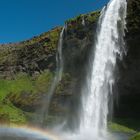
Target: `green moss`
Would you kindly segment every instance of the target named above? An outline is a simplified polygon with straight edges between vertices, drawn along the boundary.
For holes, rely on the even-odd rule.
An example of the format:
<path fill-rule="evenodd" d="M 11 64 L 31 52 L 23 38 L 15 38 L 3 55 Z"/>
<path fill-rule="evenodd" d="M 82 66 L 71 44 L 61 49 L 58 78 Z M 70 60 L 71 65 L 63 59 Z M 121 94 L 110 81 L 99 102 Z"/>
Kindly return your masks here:
<path fill-rule="evenodd" d="M 62 75 L 62 80 L 58 85 L 56 89 L 56 95 L 60 95 L 64 94 L 65 91 L 63 90 L 67 89 L 65 88 L 69 86 L 72 80 L 70 74 L 66 73 Z M 68 93 L 67 92 L 67 94 L 68 94 Z"/>
<path fill-rule="evenodd" d="M 27 74 L 21 73 L 17 75 L 16 76 L 14 80 L 1 79 L 0 82 L 0 101 L 4 100 L 4 99 L 9 93 L 20 94 L 22 92 L 28 92 L 34 89 L 34 86 L 33 88 L 32 82 L 30 78 Z"/>
<path fill-rule="evenodd" d="M 74 23 L 78 23 L 78 24 L 82 22 L 83 18 L 84 18 L 86 22 L 95 22 L 98 18 L 100 14 L 100 11 L 96 11 L 94 12 L 90 12 L 92 13 L 78 15 L 78 16 L 70 19 L 65 22 L 65 23 L 69 25 L 69 24 Z"/>
<path fill-rule="evenodd" d="M 51 51 L 55 51 L 57 46 L 56 44 L 57 44 L 59 36 L 59 32 L 55 30 L 49 33 L 49 37 L 51 41 L 52 42 L 46 43 L 44 44 L 46 45 L 48 50 Z"/>
<path fill-rule="evenodd" d="M 12 79 L 14 75 L 14 74 L 19 72 L 19 69 L 24 69 L 26 73 L 31 74 L 32 72 L 32 74 L 38 69 L 40 69 L 42 70 L 41 66 L 38 68 L 37 66 L 38 61 L 45 60 L 43 61 L 47 61 L 49 55 L 54 56 L 56 52 L 59 36 L 62 28 L 61 27 L 57 27 L 48 32 L 41 34 L 40 36 L 34 37 L 32 39 L 21 42 L 20 43 L 0 45 L 0 65 L 1 65 L 0 69 L 1 73 L 0 74 L 0 78 L 5 78 Z M 43 66 L 43 70 L 45 69 Z M 7 68 L 7 72 L 6 70 Z"/>
<path fill-rule="evenodd" d="M 0 116 L 4 116 L 2 115 L 7 116 L 8 120 L 9 118 L 9 123 L 20 124 L 18 123 L 23 124 L 25 124 L 27 122 L 25 114 L 19 109 L 15 107 L 11 104 L 6 104 L 8 105 L 0 105 Z M 1 117 L 0 118 L 3 119 Z M 0 121 L 1 123 L 1 119 Z M 6 121 L 8 121 L 7 119 Z"/>
<path fill-rule="evenodd" d="M 89 14 L 86 18 L 89 22 L 95 22 L 99 16 L 100 14 L 100 12 L 98 11 L 94 12 L 93 12 Z"/>
<path fill-rule="evenodd" d="M 136 133 L 136 131 L 132 129 L 122 125 L 116 123 L 110 122 L 108 124 L 108 128 L 110 131 L 119 132 L 127 133 L 132 134 Z"/>
<path fill-rule="evenodd" d="M 35 87 L 33 88 L 35 88 L 34 92 L 36 93 L 40 92 L 38 93 L 42 92 L 40 93 L 46 93 L 48 90 L 51 84 L 51 83 L 53 76 L 53 75 L 50 71 L 46 70 L 43 72 L 36 78 L 35 83 Z"/>
<path fill-rule="evenodd" d="M 51 81 L 53 77 L 52 73 L 47 70 L 44 71 L 34 79 L 25 73 L 20 73 L 16 75 L 14 80 L 1 79 L 0 82 L 0 101 L 1 101 L 10 93 L 17 94 L 17 95 L 21 93 L 22 92 L 27 92 L 27 93 L 32 91 L 34 93 L 42 92 L 46 92 L 48 89 L 50 85 Z"/>
<path fill-rule="evenodd" d="M 135 134 L 132 138 L 129 139 L 132 140 L 140 140 L 140 133 Z"/>
<path fill-rule="evenodd" d="M 114 118 L 114 122 L 115 122 L 124 126 L 126 126 L 130 128 L 133 128 L 135 130 L 139 130 L 140 122 L 140 120 L 139 119 L 129 118 Z"/>
<path fill-rule="evenodd" d="M 5 80 L 1 79 L 0 82 L 0 102 L 5 98 L 10 91 L 9 85 L 10 83 L 10 81 Z"/>
<path fill-rule="evenodd" d="M 61 27 L 57 27 L 51 30 L 52 31 L 46 32 L 44 33 L 39 36 L 36 37 L 36 36 L 33 38 L 29 40 L 27 40 L 23 42 L 21 42 L 21 44 L 26 45 L 32 45 L 41 41 L 45 39 L 46 38 L 54 37 L 59 36 L 60 30 L 61 32 Z M 55 33 L 55 36 L 52 36 L 52 33 L 54 35 Z M 54 39 L 56 39 L 55 37 Z M 57 37 L 57 39 L 58 39 L 58 38 Z"/>
<path fill-rule="evenodd" d="M 24 73 L 20 73 L 15 76 L 15 79 L 9 80 L 5 79 L 1 79 L 0 82 L 0 122 L 4 120 L 7 121 L 9 121 L 11 123 L 27 123 L 25 122 L 29 119 L 26 118 L 31 118 L 32 115 L 28 115 L 28 113 L 25 114 L 23 110 L 22 112 L 22 107 L 32 107 L 32 104 L 37 104 L 37 101 L 40 95 L 40 93 L 47 93 L 48 90 L 50 86 L 53 75 L 49 70 L 45 70 L 40 74 L 35 77 L 34 78 Z M 18 104 L 15 106 L 13 105 Z"/>
<path fill-rule="evenodd" d="M 22 91 L 27 92 L 33 90 L 33 86 L 30 78 L 27 74 L 23 73 L 21 73 L 17 75 L 15 79 L 16 80 L 13 80 L 11 81 L 9 86 L 10 88 L 10 92 L 13 93 L 18 94 L 22 92 Z"/>

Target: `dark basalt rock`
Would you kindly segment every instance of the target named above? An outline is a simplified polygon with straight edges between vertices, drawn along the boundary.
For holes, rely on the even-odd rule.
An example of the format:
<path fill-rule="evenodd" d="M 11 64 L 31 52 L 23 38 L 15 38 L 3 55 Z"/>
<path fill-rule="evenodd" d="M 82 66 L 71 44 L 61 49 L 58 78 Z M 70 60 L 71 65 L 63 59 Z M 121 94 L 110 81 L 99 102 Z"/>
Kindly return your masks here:
<path fill-rule="evenodd" d="M 134 119 L 139 119 L 140 117 L 140 0 L 128 0 L 128 5 L 127 24 L 127 30 L 125 39 L 126 43 L 127 50 L 127 54 L 124 58 L 122 63 L 121 61 L 119 64 L 119 78 L 117 84 L 118 88 L 119 98 L 118 104 L 119 105 L 115 106 L 115 117 L 125 119 L 125 118 Z"/>

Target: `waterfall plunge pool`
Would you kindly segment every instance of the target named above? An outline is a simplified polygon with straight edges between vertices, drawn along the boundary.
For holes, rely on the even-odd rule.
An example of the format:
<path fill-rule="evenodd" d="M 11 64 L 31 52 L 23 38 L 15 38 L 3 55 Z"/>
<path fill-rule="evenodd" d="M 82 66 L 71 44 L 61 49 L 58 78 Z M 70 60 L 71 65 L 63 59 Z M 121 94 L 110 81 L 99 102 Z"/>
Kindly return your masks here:
<path fill-rule="evenodd" d="M 91 131 L 90 131 L 83 133 L 64 133 L 62 132 L 52 133 L 44 129 L 29 127 L 0 127 L 0 140 L 130 140 L 128 139 L 132 136 L 130 134 L 124 133 L 115 132 L 113 133 L 106 133 L 106 136 L 98 138 L 95 137 L 93 132 Z M 58 137 L 57 135 L 58 133 Z"/>
<path fill-rule="evenodd" d="M 59 140 L 59 138 L 55 136 L 47 130 L 38 128 L 30 127 L 0 127 L 0 140 Z"/>

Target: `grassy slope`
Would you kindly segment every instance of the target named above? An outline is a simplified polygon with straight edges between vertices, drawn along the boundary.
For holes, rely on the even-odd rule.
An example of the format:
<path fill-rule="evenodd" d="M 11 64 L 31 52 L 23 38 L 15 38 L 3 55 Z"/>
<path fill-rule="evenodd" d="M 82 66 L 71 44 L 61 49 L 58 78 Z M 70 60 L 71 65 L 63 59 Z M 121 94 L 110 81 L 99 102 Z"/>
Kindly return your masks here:
<path fill-rule="evenodd" d="M 140 140 L 140 133 L 135 134 L 132 138 L 129 139 L 132 140 Z"/>
<path fill-rule="evenodd" d="M 9 96 L 14 97 L 14 100 L 15 98 L 17 102 L 20 102 L 25 105 L 29 105 L 34 101 L 31 101 L 35 98 L 31 98 L 23 99 L 25 98 L 20 98 L 21 93 L 29 93 L 32 97 L 36 94 L 43 93 L 47 93 L 47 91 L 50 85 L 50 83 L 52 79 L 52 73 L 48 71 L 45 71 L 41 74 L 37 76 L 35 77 L 37 78 L 31 79 L 33 78 L 27 75 L 28 74 L 22 73 L 18 74 L 14 80 L 8 80 L 4 79 L 0 80 L 0 118 L 3 122 L 3 118 L 6 121 L 14 123 L 25 123 L 26 121 L 26 113 L 18 108 L 15 107 L 10 100 L 11 99 L 7 97 Z"/>
<path fill-rule="evenodd" d="M 25 112 L 19 108 L 15 107 L 12 102 L 8 99 L 7 100 L 7 96 L 14 96 L 15 99 L 19 100 L 20 94 L 24 92 L 26 93 L 30 93 L 32 97 L 34 94 L 45 93 L 47 92 L 49 86 L 53 76 L 53 73 L 48 70 L 45 70 L 40 73 L 36 75 L 33 77 L 26 73 L 17 73 L 13 75 L 7 76 L 4 75 L 0 80 L 0 122 L 3 123 L 24 123 L 28 121 L 26 116 L 30 113 Z M 12 66 L 16 65 L 18 61 L 17 55 L 13 52 L 18 51 L 23 51 L 24 54 L 24 48 L 28 48 L 27 47 L 35 44 L 35 45 L 40 42 L 41 45 L 46 46 L 47 48 L 48 53 L 52 53 L 52 52 L 56 51 L 57 44 L 59 33 L 61 29 L 62 28 L 56 28 L 49 32 L 43 34 L 30 40 L 25 41 L 20 43 L 14 44 L 1 45 L 0 48 L 1 49 L 0 54 L 0 63 L 1 67 L 5 66 L 6 64 Z M 31 101 L 32 103 L 33 98 L 29 99 L 31 100 L 22 99 L 22 103 L 26 104 L 30 104 Z M 43 40 L 45 39 L 47 38 L 51 41 L 46 41 L 42 44 Z M 4 74 L 6 70 L 2 71 L 1 69 L 1 73 Z M 40 47 L 39 44 L 38 47 Z M 36 50 L 38 49 L 37 47 Z M 32 54 L 32 49 L 31 52 Z"/>
<path fill-rule="evenodd" d="M 132 134 L 136 133 L 136 131 L 132 129 L 122 125 L 116 123 L 110 122 L 109 121 L 108 128 L 109 130 L 115 132 L 127 133 Z"/>

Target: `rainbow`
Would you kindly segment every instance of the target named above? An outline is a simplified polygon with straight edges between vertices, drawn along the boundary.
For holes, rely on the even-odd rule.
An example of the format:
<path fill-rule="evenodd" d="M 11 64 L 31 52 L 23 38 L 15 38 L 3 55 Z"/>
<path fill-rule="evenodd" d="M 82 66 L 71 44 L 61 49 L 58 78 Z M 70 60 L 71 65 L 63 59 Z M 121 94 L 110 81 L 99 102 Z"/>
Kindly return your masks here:
<path fill-rule="evenodd" d="M 26 126 L 9 126 L 4 125 L 0 126 L 0 128 L 1 129 L 0 131 L 2 132 L 1 130 L 6 130 L 5 134 L 6 133 L 9 133 L 10 131 L 11 135 L 14 131 L 14 134 L 18 134 L 18 136 L 20 132 L 21 136 L 25 136 L 24 137 L 32 135 L 33 137 L 31 138 L 39 138 L 37 139 L 42 138 L 45 140 L 60 140 L 58 136 L 57 136 L 53 133 L 46 129 L 38 128 L 40 127 Z"/>

